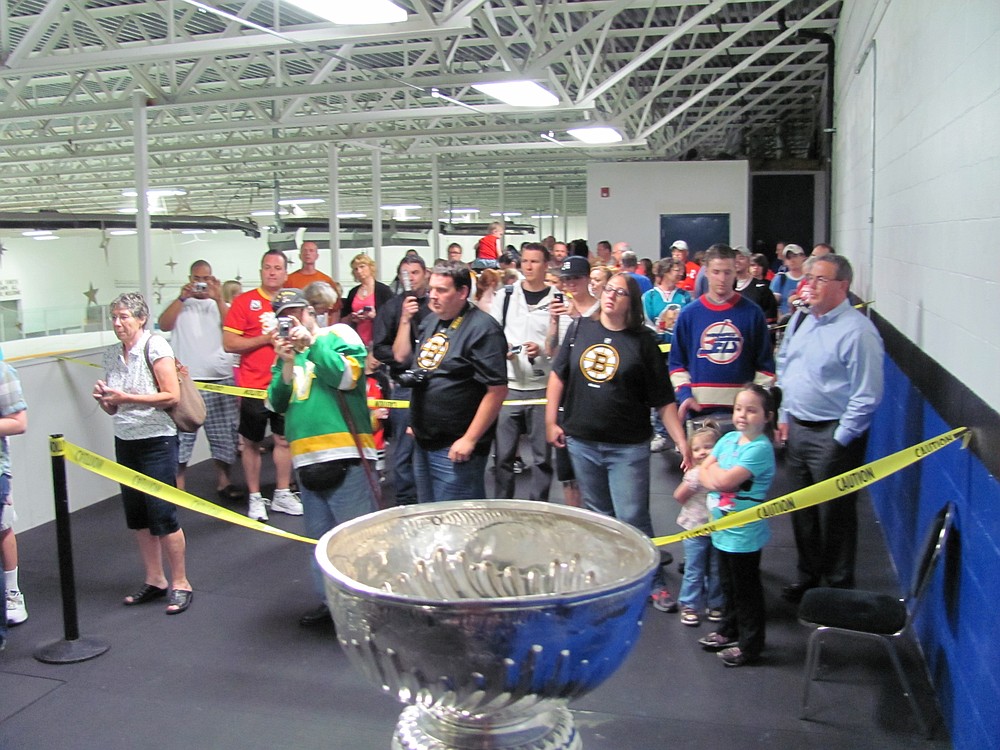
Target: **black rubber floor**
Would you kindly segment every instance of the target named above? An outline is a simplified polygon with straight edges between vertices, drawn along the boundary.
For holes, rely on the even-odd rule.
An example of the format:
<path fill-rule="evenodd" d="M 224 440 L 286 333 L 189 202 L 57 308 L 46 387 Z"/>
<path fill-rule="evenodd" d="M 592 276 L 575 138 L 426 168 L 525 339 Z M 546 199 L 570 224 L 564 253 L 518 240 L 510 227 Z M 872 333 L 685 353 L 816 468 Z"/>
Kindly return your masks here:
<path fill-rule="evenodd" d="M 11 631 L 6 652 L 0 654 L 0 749 L 74 748 L 78 750 L 314 748 L 318 750 L 386 750 L 401 706 L 364 680 L 347 662 L 331 631 L 300 629 L 298 615 L 315 604 L 308 585 L 307 546 L 181 511 L 188 542 L 188 573 L 197 592 L 189 612 L 167 618 L 162 602 L 136 607 L 122 607 L 121 598 L 143 581 L 136 550 L 115 497 L 72 514 L 80 635 L 107 640 L 111 648 L 102 656 L 77 664 L 49 665 L 32 658 L 37 648 L 64 638 L 54 523 L 20 534 L 20 581 L 27 598 L 30 620 Z M 709 627 L 684 627 L 677 616 L 647 609 L 640 643 L 621 669 L 596 691 L 571 705 L 587 750 L 645 750 L 651 748 L 739 748 L 802 749 L 950 747 L 942 728 L 934 741 L 922 739 L 886 657 L 876 647 L 841 641 L 826 649 L 824 680 L 815 685 L 811 721 L 798 718 L 807 629 L 795 620 L 795 608 L 778 597 L 781 586 L 793 580 L 795 557 L 789 519 L 773 519 L 774 538 L 762 557 L 769 612 L 767 648 L 762 664 L 730 670 L 695 642 Z M 858 585 L 897 593 L 897 584 L 878 527 L 864 503 Z M 659 534 L 673 531 L 677 508 L 671 494 L 679 476 L 670 453 L 653 455 L 654 521 Z M 912 646 L 908 663 L 927 713 L 937 715 L 917 649 Z M 189 488 L 205 497 L 214 497 L 211 465 L 207 462 L 189 469 Z M 18 502 L 51 503 L 49 478 L 38 476 L 35 493 L 19 492 Z M 300 533 L 301 519 L 274 514 L 271 523 Z M 676 563 L 668 568 L 668 580 L 677 588 Z"/>

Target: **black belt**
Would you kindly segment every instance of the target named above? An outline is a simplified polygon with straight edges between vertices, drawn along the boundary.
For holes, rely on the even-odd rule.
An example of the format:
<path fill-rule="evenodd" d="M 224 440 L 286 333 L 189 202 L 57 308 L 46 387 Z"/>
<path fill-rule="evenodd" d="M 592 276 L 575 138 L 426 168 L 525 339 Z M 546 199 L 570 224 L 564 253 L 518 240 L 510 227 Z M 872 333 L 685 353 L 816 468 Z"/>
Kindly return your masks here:
<path fill-rule="evenodd" d="M 798 418 L 793 415 L 791 418 L 797 424 L 803 427 L 814 429 L 826 428 L 839 423 L 838 419 L 819 421 L 809 421 Z"/>

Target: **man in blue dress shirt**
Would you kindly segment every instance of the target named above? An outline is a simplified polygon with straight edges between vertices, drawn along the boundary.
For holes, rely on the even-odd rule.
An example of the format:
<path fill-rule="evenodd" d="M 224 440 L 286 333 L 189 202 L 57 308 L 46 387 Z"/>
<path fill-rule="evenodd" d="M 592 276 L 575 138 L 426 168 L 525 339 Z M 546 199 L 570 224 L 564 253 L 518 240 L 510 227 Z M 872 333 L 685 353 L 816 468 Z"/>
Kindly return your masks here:
<path fill-rule="evenodd" d="M 880 337 L 871 321 L 851 306 L 847 296 L 853 273 L 847 258 L 836 254 L 810 259 L 806 267 L 803 295 L 810 307 L 792 316 L 779 355 L 778 383 L 784 393 L 779 415 L 779 438 L 787 442 L 787 466 L 796 490 L 855 468 L 863 462 L 869 425 L 882 397 L 884 348 Z M 853 588 L 857 533 L 856 492 L 838 499 L 793 513 L 792 520 L 798 553 L 798 581 L 783 588 L 783 597 L 797 603 L 808 589 L 825 583 L 833 587 Z"/>

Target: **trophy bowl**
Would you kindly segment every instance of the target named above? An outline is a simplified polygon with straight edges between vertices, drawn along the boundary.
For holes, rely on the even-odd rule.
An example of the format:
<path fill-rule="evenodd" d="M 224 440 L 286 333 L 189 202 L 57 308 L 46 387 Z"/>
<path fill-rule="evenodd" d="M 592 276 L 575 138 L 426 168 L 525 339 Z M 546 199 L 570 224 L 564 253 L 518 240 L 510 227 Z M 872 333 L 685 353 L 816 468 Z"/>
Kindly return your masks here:
<path fill-rule="evenodd" d="M 339 640 L 351 662 L 384 691 L 409 705 L 401 714 L 391 745 L 398 750 L 460 748 L 519 750 L 551 750 L 582 747 L 566 703 L 598 686 L 618 668 L 637 640 L 659 552 L 645 535 L 618 520 L 585 510 L 546 503 L 512 500 L 449 501 L 392 508 L 354 519 L 331 530 L 319 540 L 315 555 L 324 574 L 327 598 Z"/>

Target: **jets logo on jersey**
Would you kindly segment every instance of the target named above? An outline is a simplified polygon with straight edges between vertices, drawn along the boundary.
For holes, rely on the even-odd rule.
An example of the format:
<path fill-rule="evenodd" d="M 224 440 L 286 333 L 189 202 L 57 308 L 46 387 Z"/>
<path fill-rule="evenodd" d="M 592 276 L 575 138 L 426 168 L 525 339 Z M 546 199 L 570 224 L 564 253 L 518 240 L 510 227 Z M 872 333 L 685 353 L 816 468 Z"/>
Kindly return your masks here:
<path fill-rule="evenodd" d="M 728 319 L 713 324 L 705 328 L 701 337 L 700 347 L 697 356 L 719 365 L 729 364 L 739 357 L 743 346 L 743 337 L 739 329 Z"/>
<path fill-rule="evenodd" d="M 449 347 L 449 341 L 447 335 L 443 332 L 437 332 L 424 342 L 420 349 L 416 361 L 417 366 L 421 369 L 428 370 L 436 369 L 440 364 L 447 352 Z"/>
<path fill-rule="evenodd" d="M 613 378 L 620 364 L 620 356 L 614 347 L 601 343 L 588 347 L 582 354 L 580 358 L 580 369 L 587 380 L 597 383 L 605 383 Z"/>

